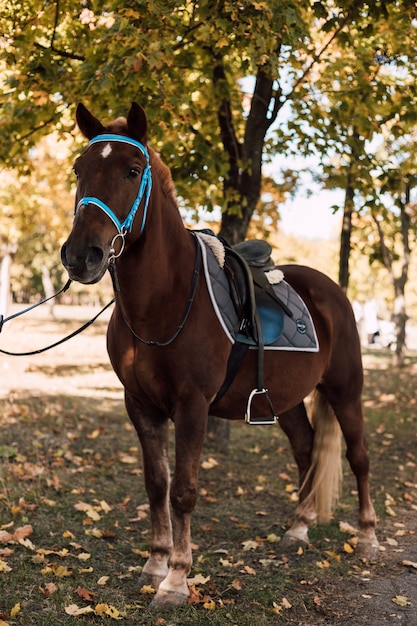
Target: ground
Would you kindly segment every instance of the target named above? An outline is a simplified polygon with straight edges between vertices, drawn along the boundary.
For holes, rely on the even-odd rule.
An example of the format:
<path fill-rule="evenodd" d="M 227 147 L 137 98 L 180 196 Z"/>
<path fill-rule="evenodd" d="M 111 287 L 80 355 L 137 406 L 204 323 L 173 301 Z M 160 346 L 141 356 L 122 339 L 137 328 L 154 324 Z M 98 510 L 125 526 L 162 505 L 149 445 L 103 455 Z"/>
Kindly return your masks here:
<path fill-rule="evenodd" d="M 371 458 L 371 487 L 379 519 L 380 560 L 366 563 L 355 555 L 356 493 L 349 469 L 345 464 L 343 497 L 331 525 L 312 529 L 310 548 L 282 554 L 277 541 L 288 526 L 296 505 L 296 470 L 285 439 L 278 427 L 250 427 L 242 423 L 232 425 L 230 452 L 223 455 L 208 447 L 203 452 L 199 496 L 193 523 L 194 564 L 190 582 L 192 593 L 190 605 L 168 615 L 153 615 L 146 610 L 152 593 L 140 593 L 135 582 L 146 557 L 149 539 L 149 516 L 142 482 L 139 447 L 124 411 L 122 389 L 109 365 L 105 349 L 106 316 L 74 339 L 45 353 L 29 357 L 0 356 L 0 623 L 46 626 L 101 623 L 114 619 L 127 624 L 254 626 L 270 624 L 372 626 L 395 624 L 417 626 L 417 471 L 415 378 L 417 371 L 417 353 L 411 352 L 403 369 L 392 370 L 388 352 L 377 350 L 364 352 L 366 379 L 364 403 Z M 72 331 L 95 311 L 84 308 L 55 307 L 55 321 L 40 310 L 6 324 L 0 337 L 0 348 L 19 351 L 39 348 Z"/>

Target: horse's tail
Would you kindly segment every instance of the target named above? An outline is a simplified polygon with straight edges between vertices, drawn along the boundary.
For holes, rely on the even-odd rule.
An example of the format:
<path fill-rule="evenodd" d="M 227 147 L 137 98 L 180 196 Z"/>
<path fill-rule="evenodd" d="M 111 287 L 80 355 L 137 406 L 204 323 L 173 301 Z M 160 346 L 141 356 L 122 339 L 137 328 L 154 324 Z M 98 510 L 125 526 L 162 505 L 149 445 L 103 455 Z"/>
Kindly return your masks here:
<path fill-rule="evenodd" d="M 310 496 L 314 498 L 318 522 L 326 522 L 331 518 L 333 509 L 338 502 L 341 490 L 342 480 L 342 436 L 339 424 L 333 410 L 324 394 L 316 389 L 312 395 L 310 407 L 310 419 L 315 432 L 312 456 L 312 464 L 309 471 L 309 475 L 313 474 L 312 488 Z"/>

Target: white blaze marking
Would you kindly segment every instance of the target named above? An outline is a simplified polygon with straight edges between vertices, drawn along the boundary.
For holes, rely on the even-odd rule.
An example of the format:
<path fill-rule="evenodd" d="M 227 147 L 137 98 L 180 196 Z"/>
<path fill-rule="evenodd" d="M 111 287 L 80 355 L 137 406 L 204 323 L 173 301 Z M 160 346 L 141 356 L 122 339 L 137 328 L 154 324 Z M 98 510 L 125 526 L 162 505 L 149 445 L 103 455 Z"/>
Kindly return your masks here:
<path fill-rule="evenodd" d="M 110 143 L 107 143 L 104 147 L 101 153 L 103 158 L 107 158 L 110 154 L 112 150 Z"/>

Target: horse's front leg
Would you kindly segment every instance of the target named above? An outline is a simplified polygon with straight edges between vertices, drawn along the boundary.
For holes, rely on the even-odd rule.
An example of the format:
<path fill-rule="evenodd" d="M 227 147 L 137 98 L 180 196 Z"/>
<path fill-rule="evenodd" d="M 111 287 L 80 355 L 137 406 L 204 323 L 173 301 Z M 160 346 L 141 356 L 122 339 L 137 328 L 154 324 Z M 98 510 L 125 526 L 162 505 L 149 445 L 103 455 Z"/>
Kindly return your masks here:
<path fill-rule="evenodd" d="M 191 407 L 189 402 L 187 406 L 187 415 L 175 418 L 175 437 L 176 445 L 175 456 L 176 462 L 170 490 L 170 499 L 173 513 L 174 543 L 171 555 L 168 575 L 161 583 L 157 593 L 151 604 L 152 609 L 167 609 L 185 604 L 189 596 L 187 578 L 192 566 L 191 531 L 191 517 L 196 503 L 198 474 L 201 450 L 205 439 L 208 406 Z"/>
<path fill-rule="evenodd" d="M 168 572 L 168 563 L 171 553 L 173 544 L 169 505 L 169 485 L 170 481 L 168 457 L 168 419 L 157 416 L 152 417 L 144 416 L 133 397 L 126 393 L 126 407 L 130 418 L 138 434 L 142 449 L 145 485 L 150 506 L 151 525 L 152 529 L 150 555 L 142 571 L 139 581 L 139 586 L 150 585 L 156 590 Z"/>

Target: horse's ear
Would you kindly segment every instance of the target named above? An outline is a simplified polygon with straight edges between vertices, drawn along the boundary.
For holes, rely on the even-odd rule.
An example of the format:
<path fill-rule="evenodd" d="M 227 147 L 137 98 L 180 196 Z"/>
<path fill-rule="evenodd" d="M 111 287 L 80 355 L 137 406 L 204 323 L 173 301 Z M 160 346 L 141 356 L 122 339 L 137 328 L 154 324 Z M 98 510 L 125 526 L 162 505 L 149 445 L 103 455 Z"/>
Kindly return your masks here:
<path fill-rule="evenodd" d="M 98 119 L 96 119 L 82 103 L 78 103 L 76 111 L 76 120 L 79 127 L 82 133 L 86 138 L 90 140 L 94 137 L 101 133 L 105 130 L 104 127 Z"/>
<path fill-rule="evenodd" d="M 127 116 L 127 123 L 129 135 L 138 140 L 145 145 L 147 142 L 147 120 L 145 112 L 143 108 L 137 103 L 133 102 Z"/>

